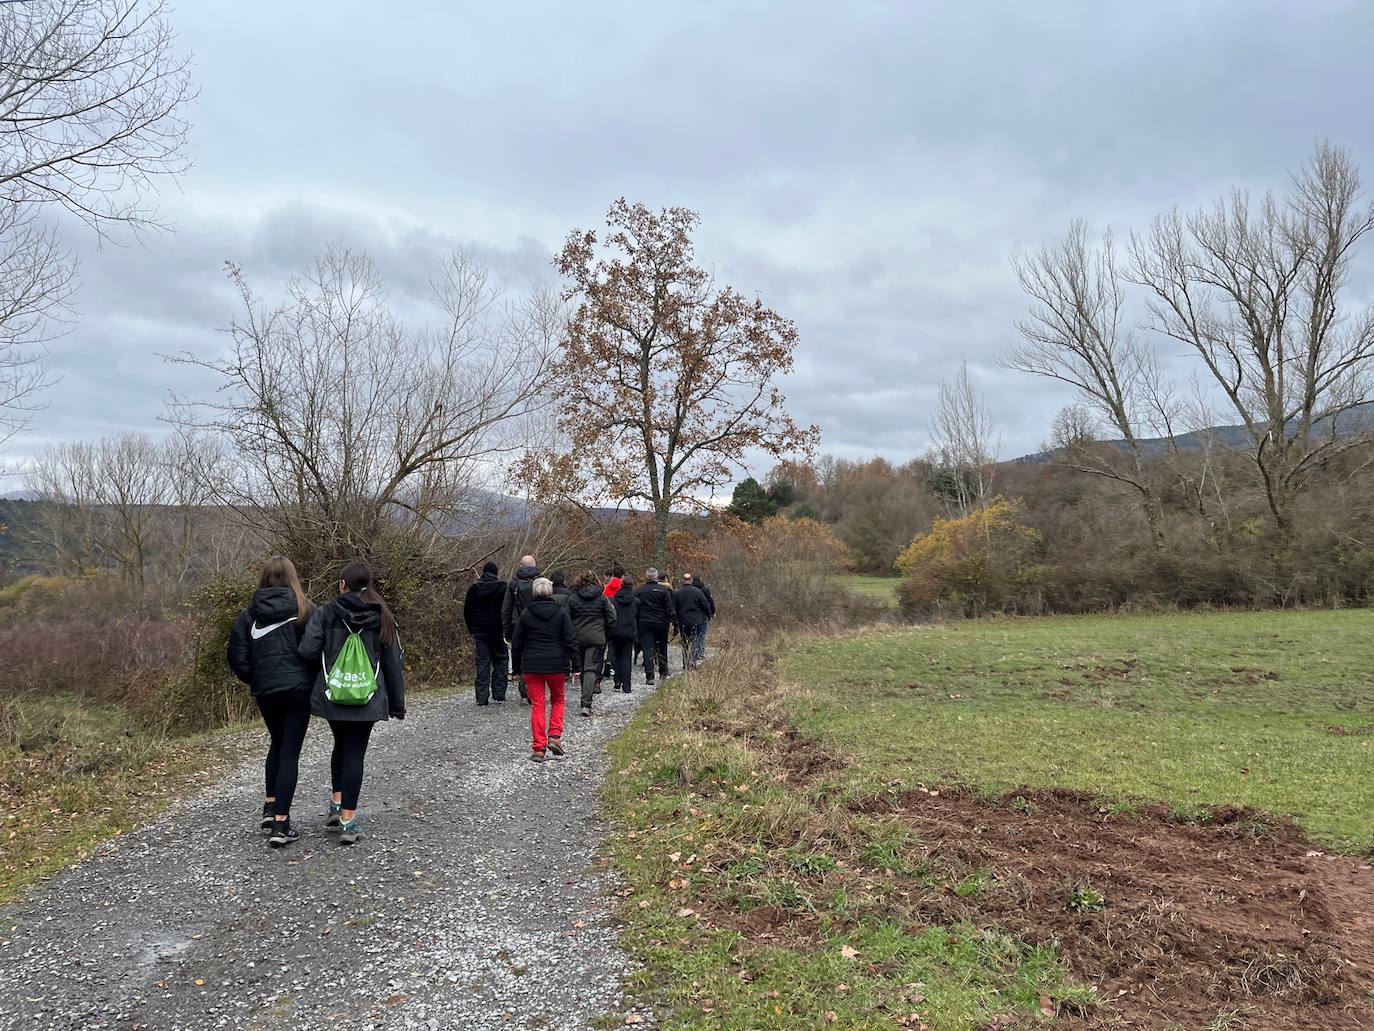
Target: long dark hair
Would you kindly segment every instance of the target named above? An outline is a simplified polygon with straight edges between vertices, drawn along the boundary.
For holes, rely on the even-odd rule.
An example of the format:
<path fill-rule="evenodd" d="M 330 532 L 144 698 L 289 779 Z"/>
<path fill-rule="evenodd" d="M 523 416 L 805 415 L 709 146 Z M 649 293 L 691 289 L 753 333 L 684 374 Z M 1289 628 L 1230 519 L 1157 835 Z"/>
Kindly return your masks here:
<path fill-rule="evenodd" d="M 362 600 L 370 604 L 377 604 L 381 610 L 381 626 L 379 634 L 379 641 L 382 647 L 390 647 L 396 640 L 396 626 L 394 617 L 389 608 L 373 586 L 373 574 L 370 566 L 362 562 L 354 562 L 345 567 L 340 574 L 340 578 L 351 592 L 357 593 Z"/>
<path fill-rule="evenodd" d="M 303 591 L 296 569 L 290 559 L 281 555 L 276 555 L 269 558 L 263 565 L 258 585 L 259 589 L 274 587 L 287 587 L 294 593 L 297 606 L 296 620 L 301 623 L 306 622 L 315 607 Z"/>

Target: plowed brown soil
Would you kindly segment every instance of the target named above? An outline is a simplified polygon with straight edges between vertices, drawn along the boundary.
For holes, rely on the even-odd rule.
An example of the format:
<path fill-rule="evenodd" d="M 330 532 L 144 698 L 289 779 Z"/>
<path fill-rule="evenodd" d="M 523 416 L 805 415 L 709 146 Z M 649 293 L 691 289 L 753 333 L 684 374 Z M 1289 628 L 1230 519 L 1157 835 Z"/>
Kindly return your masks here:
<path fill-rule="evenodd" d="M 1061 1014 L 1059 1025 L 1099 1028 L 1374 1029 L 1374 873 L 1360 860 L 1324 854 L 1310 845 L 1298 827 L 1240 809 L 1218 810 L 1207 824 L 1181 823 L 1162 805 L 1116 815 L 1089 796 L 1066 790 L 1026 791 L 992 799 L 950 791 L 908 794 L 899 806 L 938 865 L 981 870 L 990 875 L 985 887 L 968 898 L 931 898 L 928 915 L 938 921 L 958 915 L 1015 932 L 1032 942 L 1053 941 L 1075 976 L 1097 987 L 1104 1004 L 1081 1014 Z M 1076 911 L 1069 903 L 1074 886 L 1088 886 L 1106 899 L 1097 912 Z"/>

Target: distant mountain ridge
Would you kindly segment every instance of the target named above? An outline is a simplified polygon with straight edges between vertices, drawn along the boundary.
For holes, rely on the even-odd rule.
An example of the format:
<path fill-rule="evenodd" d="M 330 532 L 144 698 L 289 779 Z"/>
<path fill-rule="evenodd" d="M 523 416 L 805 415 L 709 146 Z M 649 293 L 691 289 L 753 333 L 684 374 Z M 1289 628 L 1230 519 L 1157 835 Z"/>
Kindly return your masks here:
<path fill-rule="evenodd" d="M 1139 438 L 1137 442 L 1145 456 L 1154 457 L 1173 449 L 1183 452 L 1198 452 L 1213 447 L 1235 450 L 1247 450 L 1251 445 L 1250 433 L 1243 424 L 1213 426 L 1172 437 Z M 1335 432 L 1337 436 L 1344 437 L 1374 431 L 1374 402 L 1364 402 L 1343 412 L 1336 418 Z M 1019 463 L 1038 464 L 1051 461 L 1059 452 L 1055 450 L 1047 450 L 1020 457 L 1012 460 Z M 1125 450 L 1126 442 L 1121 439 L 1112 439 L 1099 442 Z M 1326 433 L 1326 426 L 1319 422 L 1317 429 Z"/>

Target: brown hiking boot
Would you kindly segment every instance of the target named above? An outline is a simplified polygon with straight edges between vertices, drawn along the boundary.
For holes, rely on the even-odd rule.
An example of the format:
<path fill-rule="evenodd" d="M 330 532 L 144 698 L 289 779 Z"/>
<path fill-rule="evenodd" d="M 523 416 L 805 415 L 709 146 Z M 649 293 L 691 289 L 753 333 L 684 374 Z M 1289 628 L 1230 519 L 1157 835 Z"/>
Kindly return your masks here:
<path fill-rule="evenodd" d="M 566 754 L 561 743 L 561 738 L 555 737 L 551 737 L 548 741 L 547 750 L 554 758 L 561 758 Z"/>
<path fill-rule="evenodd" d="M 533 762 L 540 763 L 544 762 L 546 757 L 544 749 L 533 749 L 530 756 L 530 760 Z"/>

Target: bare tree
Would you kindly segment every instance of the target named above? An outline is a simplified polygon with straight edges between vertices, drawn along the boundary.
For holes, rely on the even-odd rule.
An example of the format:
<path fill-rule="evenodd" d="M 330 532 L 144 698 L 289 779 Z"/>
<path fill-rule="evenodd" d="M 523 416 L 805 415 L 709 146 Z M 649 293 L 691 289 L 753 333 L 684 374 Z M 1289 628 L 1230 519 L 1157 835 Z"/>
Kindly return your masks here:
<path fill-rule="evenodd" d="M 953 382 L 940 382 L 932 425 L 933 463 L 944 496 L 951 500 L 960 513 L 966 513 L 984 506 L 991 495 L 995 469 L 1001 444 L 990 409 L 971 381 L 966 363 L 962 362 Z"/>
<path fill-rule="evenodd" d="M 35 0 L 0 5 L 0 443 L 25 424 L 49 378 L 45 372 L 46 346 L 58 329 L 75 287 L 76 261 L 42 217 L 46 208 L 63 208 L 104 237 L 121 228 L 137 231 L 158 224 L 150 198 L 157 177 L 180 173 L 186 164 L 182 151 L 188 127 L 181 113 L 192 96 L 186 58 L 176 55 L 163 3 L 138 0 Z"/>
<path fill-rule="evenodd" d="M 128 582 L 143 586 L 167 529 L 165 506 L 169 498 L 169 468 L 163 448 L 146 434 L 125 433 L 91 443 L 79 442 L 58 445 L 41 454 L 29 473 L 29 486 L 45 505 L 46 521 L 44 536 L 59 563 L 79 572 L 103 560 L 117 567 Z"/>
<path fill-rule="evenodd" d="M 1149 291 L 1153 328 L 1195 351 L 1246 430 L 1273 521 L 1283 542 L 1293 540 L 1293 502 L 1316 472 L 1365 439 L 1349 431 L 1345 417 L 1367 398 L 1374 358 L 1374 309 L 1353 310 L 1342 299 L 1355 249 L 1374 225 L 1374 207 L 1362 203 L 1358 170 L 1347 152 L 1321 143 L 1306 166 L 1293 176 L 1291 193 L 1280 200 L 1269 193 L 1256 205 L 1239 189 L 1226 200 L 1186 217 L 1176 211 L 1156 219 L 1149 233 L 1132 239 L 1133 278 Z"/>
<path fill-rule="evenodd" d="M 462 517 L 472 486 L 494 476 L 502 458 L 523 444 L 519 421 L 538 404 L 563 323 L 557 299 L 536 291 L 521 304 L 504 304 L 480 265 L 461 252 L 449 256 L 432 281 L 437 323 L 417 330 L 404 326 L 389 306 L 381 274 L 367 256 L 332 246 L 308 275 L 288 281 L 285 301 L 271 308 L 255 296 L 242 269 L 228 269 L 242 301 L 242 314 L 231 327 L 232 349 L 224 359 L 187 355 L 175 359 L 210 371 L 222 384 L 215 400 L 172 399 L 173 421 L 224 442 L 223 459 L 200 469 L 208 494 L 263 540 L 289 552 L 313 572 L 342 557 L 370 556 L 388 531 L 438 532 L 450 516 Z"/>
<path fill-rule="evenodd" d="M 1151 425 L 1171 437 L 1175 406 L 1151 351 L 1122 325 L 1125 299 L 1112 236 L 1108 231 L 1097 248 L 1088 246 L 1086 224 L 1076 220 L 1059 245 L 1013 259 L 1013 268 L 1032 305 L 1029 317 L 1017 324 L 1024 341 L 1004 361 L 1008 367 L 1069 384 L 1077 390 L 1091 415 L 1111 426 L 1121 437 L 1120 447 L 1097 444 L 1091 432 L 1062 433 L 1061 455 L 1073 469 L 1125 483 L 1137 494 L 1155 548 L 1164 547 L 1163 511 L 1158 489 L 1152 481 L 1141 442 L 1142 426 Z M 1075 430 L 1090 430 L 1085 412 L 1077 411 L 1071 421 Z"/>

